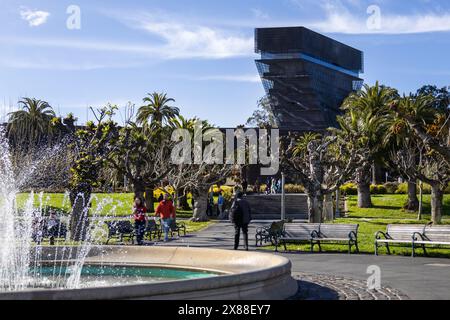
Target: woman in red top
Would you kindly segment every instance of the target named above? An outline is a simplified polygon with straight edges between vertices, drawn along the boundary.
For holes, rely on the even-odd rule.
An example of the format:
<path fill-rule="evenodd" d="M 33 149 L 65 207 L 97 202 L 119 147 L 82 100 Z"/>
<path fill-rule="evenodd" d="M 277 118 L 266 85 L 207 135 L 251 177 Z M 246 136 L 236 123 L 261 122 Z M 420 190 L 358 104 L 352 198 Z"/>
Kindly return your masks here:
<path fill-rule="evenodd" d="M 135 223 L 135 227 L 137 243 L 139 245 L 143 245 L 144 236 L 146 227 L 147 219 L 148 219 L 146 213 L 147 213 L 147 209 L 144 204 L 144 203 L 141 198 L 137 197 L 136 196 L 133 211 L 134 219 Z"/>

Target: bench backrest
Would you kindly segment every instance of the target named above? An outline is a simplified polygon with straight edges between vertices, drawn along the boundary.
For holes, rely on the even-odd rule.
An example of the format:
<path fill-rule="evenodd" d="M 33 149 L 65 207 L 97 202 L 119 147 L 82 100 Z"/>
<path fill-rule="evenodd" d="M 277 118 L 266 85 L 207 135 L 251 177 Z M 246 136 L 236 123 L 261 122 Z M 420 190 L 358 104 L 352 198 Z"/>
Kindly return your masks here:
<path fill-rule="evenodd" d="M 155 220 L 148 220 L 147 226 L 146 230 L 148 231 L 152 230 L 150 231 L 156 230 L 158 229 L 158 225 Z"/>
<path fill-rule="evenodd" d="M 284 236 L 288 238 L 304 239 L 307 240 L 311 239 L 311 235 L 313 231 L 319 231 L 319 224 L 296 223 L 295 223 L 288 223 L 284 224 Z"/>
<path fill-rule="evenodd" d="M 423 234 L 424 232 L 425 226 L 423 225 L 410 225 L 404 224 L 406 225 L 388 225 L 387 228 L 387 233 L 392 239 L 397 240 L 412 240 L 413 235 L 414 233 L 418 233 Z"/>
<path fill-rule="evenodd" d="M 449 242 L 450 244 L 450 225 L 438 225 L 436 226 L 427 226 L 425 229 L 425 233 L 424 233 L 426 240 L 428 240 L 436 242 Z"/>
<path fill-rule="evenodd" d="M 283 221 L 277 221 L 272 223 L 269 229 L 269 233 L 271 234 L 278 235 L 282 234 L 284 230 L 285 222 Z"/>
<path fill-rule="evenodd" d="M 329 238 L 346 239 L 350 238 L 350 233 L 354 232 L 356 236 L 358 231 L 359 225 L 357 224 L 321 224 L 320 227 L 320 236 L 325 238 Z"/>
<path fill-rule="evenodd" d="M 133 224 L 129 221 L 110 221 L 112 222 L 107 222 L 108 229 L 109 231 L 109 235 L 122 234 L 128 234 L 133 232 L 134 230 Z"/>

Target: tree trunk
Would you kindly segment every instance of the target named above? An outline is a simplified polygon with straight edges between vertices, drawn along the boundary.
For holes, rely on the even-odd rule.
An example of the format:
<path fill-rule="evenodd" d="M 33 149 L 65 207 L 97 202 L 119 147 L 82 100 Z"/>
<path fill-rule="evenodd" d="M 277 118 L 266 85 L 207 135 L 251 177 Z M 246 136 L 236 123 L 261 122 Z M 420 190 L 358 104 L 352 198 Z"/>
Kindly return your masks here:
<path fill-rule="evenodd" d="M 70 199 L 72 207 L 72 211 L 70 219 L 70 239 L 73 241 L 84 241 L 86 238 L 89 225 L 89 209 L 91 193 L 92 191 L 90 186 L 79 186 L 70 191 Z"/>
<path fill-rule="evenodd" d="M 371 173 L 371 169 L 370 171 L 371 166 L 366 165 L 357 169 L 357 176 L 358 202 L 358 208 L 371 208 L 372 206 L 371 195 L 370 191 Z"/>
<path fill-rule="evenodd" d="M 309 219 L 309 223 L 322 223 L 322 217 L 323 209 L 324 197 L 322 196 L 317 195 L 315 196 L 308 196 L 308 201 Z"/>
<path fill-rule="evenodd" d="M 442 220 L 442 216 L 443 196 L 444 192 L 442 190 L 439 183 L 433 183 L 431 186 L 432 190 L 431 199 L 431 217 L 433 224 L 441 224 Z"/>
<path fill-rule="evenodd" d="M 326 194 L 324 198 L 323 216 L 323 220 L 326 221 L 334 221 L 334 211 L 333 196 L 330 192 L 330 194 Z"/>
<path fill-rule="evenodd" d="M 199 190 L 198 194 L 196 194 L 194 203 L 193 216 L 192 221 L 197 222 L 204 222 L 209 220 L 209 219 L 207 215 L 207 211 L 208 193 L 209 189 L 204 189 L 206 190 Z"/>
<path fill-rule="evenodd" d="M 362 184 L 358 184 L 357 189 L 358 187 L 358 208 L 370 208 L 374 205 L 372 205 L 370 190 L 370 184 L 368 183 L 360 183 Z"/>
<path fill-rule="evenodd" d="M 405 210 L 417 212 L 419 208 L 419 200 L 417 196 L 417 182 L 415 181 L 410 181 L 412 180 L 408 181 L 408 199 L 404 207 Z"/>
<path fill-rule="evenodd" d="M 154 189 L 149 187 L 145 188 L 145 203 L 147 210 L 148 213 L 153 213 L 155 212 L 154 203 Z"/>
<path fill-rule="evenodd" d="M 384 167 L 379 164 L 375 162 L 373 165 L 372 170 L 372 184 L 377 185 L 381 185 L 385 183 L 385 179 L 386 179 L 385 175 L 386 173 Z"/>

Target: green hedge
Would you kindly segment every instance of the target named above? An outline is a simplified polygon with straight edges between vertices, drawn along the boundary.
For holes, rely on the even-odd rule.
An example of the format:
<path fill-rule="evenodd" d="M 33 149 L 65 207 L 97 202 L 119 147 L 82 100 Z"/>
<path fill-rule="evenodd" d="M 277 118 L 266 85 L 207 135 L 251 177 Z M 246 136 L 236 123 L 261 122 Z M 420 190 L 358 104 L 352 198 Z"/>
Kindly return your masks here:
<path fill-rule="evenodd" d="M 370 190 L 372 194 L 408 194 L 408 183 L 400 183 L 390 182 L 383 185 L 371 185 Z M 341 192 L 347 195 L 357 195 L 357 185 L 354 183 L 347 183 L 340 188 Z M 423 194 L 431 194 L 431 187 L 427 184 L 423 184 Z M 450 185 L 445 189 L 445 194 L 450 194 Z"/>

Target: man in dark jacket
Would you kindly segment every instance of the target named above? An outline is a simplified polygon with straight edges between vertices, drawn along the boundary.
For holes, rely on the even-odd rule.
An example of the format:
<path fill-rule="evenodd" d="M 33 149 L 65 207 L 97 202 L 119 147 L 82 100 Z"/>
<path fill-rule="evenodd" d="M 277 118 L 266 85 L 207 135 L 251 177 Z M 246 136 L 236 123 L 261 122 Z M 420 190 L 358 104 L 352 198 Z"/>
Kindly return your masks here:
<path fill-rule="evenodd" d="M 249 204 L 243 197 L 243 193 L 239 191 L 236 195 L 235 200 L 232 206 L 230 214 L 230 221 L 234 224 L 235 228 L 235 241 L 234 248 L 236 251 L 239 247 L 240 235 L 241 228 L 244 235 L 245 248 L 248 252 L 248 226 L 251 220 L 251 209 Z"/>

